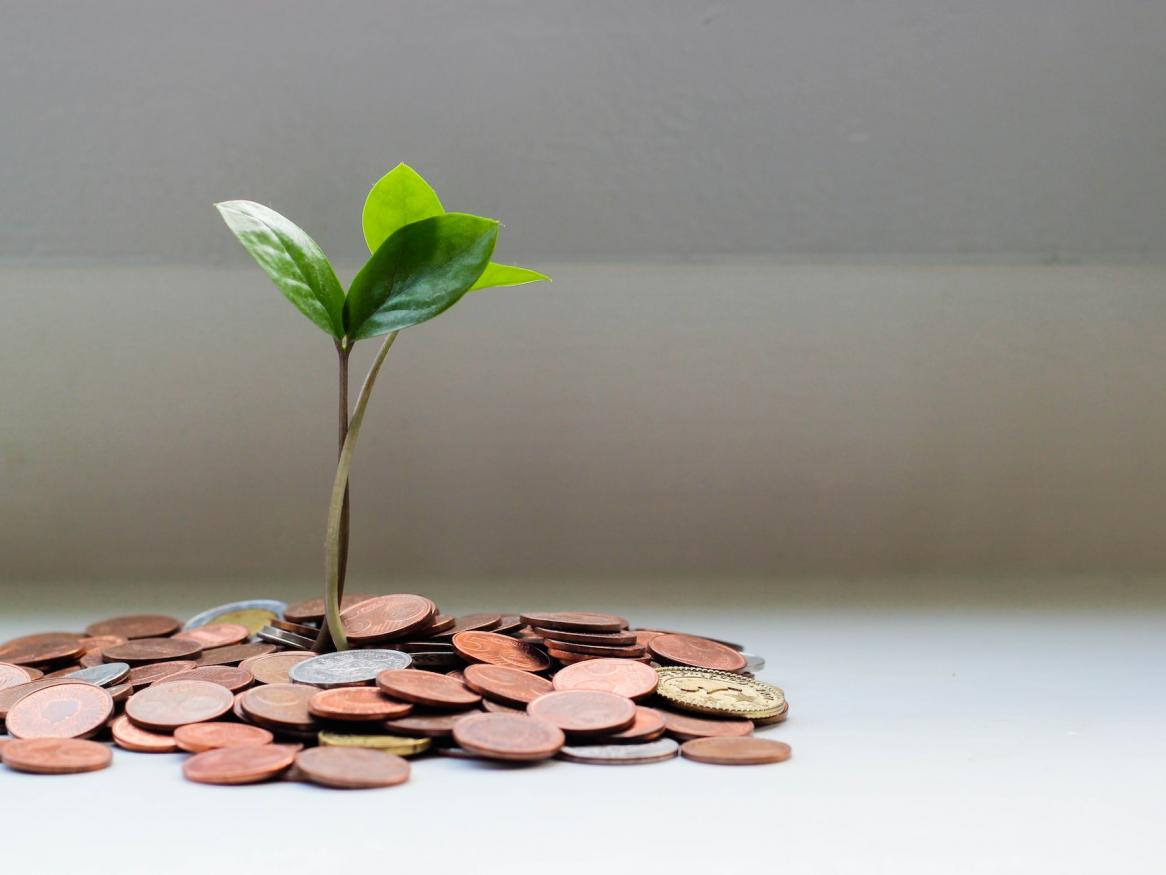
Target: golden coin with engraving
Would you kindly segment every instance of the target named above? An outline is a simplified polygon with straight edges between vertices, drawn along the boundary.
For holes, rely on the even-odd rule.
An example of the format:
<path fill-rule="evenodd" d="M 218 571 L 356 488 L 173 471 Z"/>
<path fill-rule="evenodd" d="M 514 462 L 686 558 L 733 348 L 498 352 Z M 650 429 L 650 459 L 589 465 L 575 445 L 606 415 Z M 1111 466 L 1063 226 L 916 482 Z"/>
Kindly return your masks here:
<path fill-rule="evenodd" d="M 318 736 L 319 744 L 323 746 L 353 747 L 366 748 L 385 751 L 401 756 L 409 756 L 422 753 L 429 749 L 432 743 L 431 738 L 417 738 L 387 735 L 374 735 L 354 734 L 326 731 L 321 731 Z"/>
<path fill-rule="evenodd" d="M 660 676 L 656 694 L 676 707 L 695 712 L 741 718 L 762 719 L 780 714 L 786 706 L 784 692 L 778 687 L 736 674 L 707 669 L 682 667 L 665 667 L 656 670 Z"/>

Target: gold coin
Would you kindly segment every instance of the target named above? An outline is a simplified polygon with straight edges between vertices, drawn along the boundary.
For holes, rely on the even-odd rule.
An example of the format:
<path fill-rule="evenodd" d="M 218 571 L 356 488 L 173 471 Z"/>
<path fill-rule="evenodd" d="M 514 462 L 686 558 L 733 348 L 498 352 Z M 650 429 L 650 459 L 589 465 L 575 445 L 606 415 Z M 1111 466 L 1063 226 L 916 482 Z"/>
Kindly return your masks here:
<path fill-rule="evenodd" d="M 210 619 L 208 623 L 231 623 L 241 625 L 247 628 L 250 635 L 254 636 L 273 619 L 278 619 L 278 615 L 271 611 L 260 609 L 246 609 L 227 612 L 216 616 Z"/>
<path fill-rule="evenodd" d="M 402 756 L 414 755 L 428 750 L 432 742 L 431 738 L 417 738 L 387 735 L 367 735 L 351 734 L 322 731 L 319 735 L 319 744 L 326 746 L 359 747 L 380 750 Z"/>
<path fill-rule="evenodd" d="M 763 719 L 779 715 L 786 706 L 784 692 L 775 686 L 736 674 L 707 669 L 682 667 L 658 668 L 659 682 L 656 692 L 658 696 L 677 707 L 694 712 L 753 719 Z"/>

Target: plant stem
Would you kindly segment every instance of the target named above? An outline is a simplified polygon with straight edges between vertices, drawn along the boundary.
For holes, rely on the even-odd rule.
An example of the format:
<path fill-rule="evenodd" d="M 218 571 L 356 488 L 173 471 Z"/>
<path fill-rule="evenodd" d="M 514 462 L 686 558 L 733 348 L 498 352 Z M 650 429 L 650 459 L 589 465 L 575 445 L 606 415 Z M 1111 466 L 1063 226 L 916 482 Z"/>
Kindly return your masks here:
<path fill-rule="evenodd" d="M 399 332 L 395 331 L 387 335 L 371 366 L 359 393 L 340 454 L 331 495 L 325 544 L 326 560 L 325 603 L 326 619 L 336 650 L 347 650 L 348 644 L 340 618 L 339 602 L 340 598 L 339 589 L 342 571 L 341 548 L 341 530 L 350 469 L 368 401 L 382 365 Z"/>
<path fill-rule="evenodd" d="M 349 407 L 348 400 L 349 378 L 349 362 L 352 346 L 342 339 L 335 342 L 338 358 L 338 458 L 342 451 L 349 427 Z M 338 599 L 342 599 L 346 575 L 349 539 L 350 513 L 350 490 L 346 485 L 340 524 L 339 564 L 338 581 Z M 326 618 L 317 636 L 312 651 L 316 653 L 323 653 L 332 649 L 332 639 Z"/>

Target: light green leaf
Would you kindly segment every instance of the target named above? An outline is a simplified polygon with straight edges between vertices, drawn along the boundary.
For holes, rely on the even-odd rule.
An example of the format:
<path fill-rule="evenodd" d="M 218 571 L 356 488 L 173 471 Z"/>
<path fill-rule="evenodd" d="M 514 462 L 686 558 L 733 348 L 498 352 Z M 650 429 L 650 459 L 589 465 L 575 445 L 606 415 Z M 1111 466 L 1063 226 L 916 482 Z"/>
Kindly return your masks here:
<path fill-rule="evenodd" d="M 550 281 L 550 277 L 534 270 L 520 267 L 491 262 L 469 291 L 475 291 L 487 288 L 519 285 L 533 282 Z"/>
<path fill-rule="evenodd" d="M 299 227 L 278 213 L 258 203 L 238 200 L 215 204 L 229 228 L 284 295 L 299 311 L 329 335 L 338 339 L 344 337 L 343 318 L 344 293 L 330 263 L 321 248 Z"/>
<path fill-rule="evenodd" d="M 413 222 L 396 231 L 379 247 L 354 279 L 345 302 L 344 315 L 348 337 L 352 340 L 369 338 L 414 325 L 439 315 L 459 300 L 474 284 L 486 268 L 497 239 L 498 225 L 497 221 L 459 213 L 450 213 Z"/>
<path fill-rule="evenodd" d="M 386 174 L 370 190 L 363 208 L 362 225 L 365 238 L 370 251 L 374 253 L 397 230 L 416 221 L 444 214 L 445 210 L 432 187 L 416 171 L 402 162 Z"/>

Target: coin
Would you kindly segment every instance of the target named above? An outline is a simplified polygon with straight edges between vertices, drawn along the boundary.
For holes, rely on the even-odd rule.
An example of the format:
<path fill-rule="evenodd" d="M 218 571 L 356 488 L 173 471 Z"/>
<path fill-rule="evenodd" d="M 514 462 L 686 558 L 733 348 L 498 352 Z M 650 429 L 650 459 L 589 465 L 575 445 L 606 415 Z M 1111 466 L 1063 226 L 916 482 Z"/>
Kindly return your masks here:
<path fill-rule="evenodd" d="M 170 635 L 179 630 L 181 622 L 174 618 L 162 615 L 130 615 L 132 616 L 116 617 L 90 624 L 85 631 L 88 636 L 97 636 L 114 635 L 132 639 L 162 638 Z"/>
<path fill-rule="evenodd" d="M 572 611 L 568 612 L 524 612 L 521 616 L 522 621 L 533 627 L 547 629 L 556 629 L 585 632 L 618 632 L 627 627 L 627 621 L 620 617 L 608 614 L 582 611 Z"/>
<path fill-rule="evenodd" d="M 300 652 L 283 652 L 251 657 L 244 660 L 239 664 L 239 668 L 249 671 L 257 683 L 266 684 L 291 682 L 288 673 L 291 667 L 301 662 L 314 658 L 312 654 Z"/>
<path fill-rule="evenodd" d="M 184 776 L 189 780 L 202 783 L 235 785 L 260 782 L 278 776 L 291 767 L 298 751 L 295 746 L 269 744 L 218 748 L 196 754 L 188 759 L 182 766 Z"/>
<path fill-rule="evenodd" d="M 529 716 L 554 724 L 567 733 L 573 735 L 591 735 L 615 732 L 628 728 L 633 724 L 636 712 L 634 703 L 626 697 L 608 692 L 581 690 L 554 691 L 536 699 L 527 706 Z"/>
<path fill-rule="evenodd" d="M 119 684 L 128 678 L 131 669 L 129 664 L 122 662 L 113 662 L 74 671 L 66 676 L 74 680 L 83 681 L 102 687 L 109 687 Z"/>
<path fill-rule="evenodd" d="M 34 679 L 32 674 L 25 668 L 9 663 L 0 663 L 0 690 L 26 683 Z"/>
<path fill-rule="evenodd" d="M 605 646 L 627 646 L 639 644 L 636 633 L 626 630 L 605 633 L 581 632 L 566 630 L 558 630 L 536 627 L 532 632 L 545 639 L 552 639 L 559 642 L 567 642 Z"/>
<path fill-rule="evenodd" d="M 95 771 L 107 767 L 113 759 L 108 746 L 95 742 L 69 738 L 36 738 L 9 741 L 4 747 L 3 764 L 17 771 L 46 774 L 68 774 Z"/>
<path fill-rule="evenodd" d="M 315 638 L 302 635 L 268 625 L 259 630 L 258 637 L 265 642 L 291 648 L 295 650 L 304 651 L 310 650 L 315 645 Z"/>
<path fill-rule="evenodd" d="M 763 718 L 754 718 L 752 722 L 754 723 L 755 727 L 760 727 L 772 725 L 783 722 L 787 719 L 788 715 L 789 705 L 788 700 L 786 700 L 780 712 L 771 716 Z"/>
<path fill-rule="evenodd" d="M 635 717 L 631 726 L 618 732 L 603 735 L 602 739 L 596 739 L 597 743 L 610 744 L 621 744 L 651 741 L 660 737 L 665 732 L 665 722 L 660 713 L 654 709 L 638 705 L 635 712 Z"/>
<path fill-rule="evenodd" d="M 238 623 L 248 628 L 250 633 L 254 634 L 272 619 L 282 617 L 287 606 L 284 602 L 276 600 L 260 599 L 240 601 L 219 606 L 203 612 L 190 619 L 183 627 L 184 631 L 199 627 L 213 622 L 222 623 Z"/>
<path fill-rule="evenodd" d="M 552 691 L 553 687 L 551 682 L 537 675 L 519 669 L 487 664 L 475 664 L 465 667 L 464 676 L 466 685 L 479 693 L 492 699 L 509 705 L 523 707 L 539 696 Z"/>
<path fill-rule="evenodd" d="M 450 615 L 439 614 L 433 617 L 429 624 L 413 633 L 418 637 L 428 637 L 446 633 L 455 626 L 456 618 Z"/>
<path fill-rule="evenodd" d="M 453 737 L 457 745 L 465 750 L 484 757 L 514 761 L 535 761 L 550 758 L 561 749 L 565 742 L 565 735 L 557 726 L 530 716 L 495 713 L 473 714 L 460 720 L 453 728 Z"/>
<path fill-rule="evenodd" d="M 59 633 L 53 632 L 23 636 L 9 641 L 0 647 L 0 661 L 12 664 L 41 666 L 77 658 L 84 653 L 84 649 L 79 643 L 83 637 L 72 633 Z"/>
<path fill-rule="evenodd" d="M 38 690 L 60 685 L 77 683 L 79 682 L 68 678 L 41 678 L 22 684 L 13 686 L 0 691 L 0 721 L 6 720 L 10 709 L 21 699 L 27 695 Z"/>
<path fill-rule="evenodd" d="M 362 649 L 323 654 L 293 665 L 288 671 L 291 682 L 325 688 L 370 684 L 382 670 L 409 668 L 412 662 L 410 655 L 395 650 L 377 649 Z"/>
<path fill-rule="evenodd" d="M 175 660 L 166 662 L 152 663 L 131 668 L 128 678 L 128 683 L 135 688 L 145 687 L 164 677 L 196 668 L 198 664 L 192 660 Z"/>
<path fill-rule="evenodd" d="M 551 664 L 549 658 L 536 647 L 496 633 L 488 632 L 466 631 L 454 635 L 452 640 L 455 648 L 460 655 L 469 662 L 494 664 L 534 672 L 546 670 Z"/>
<path fill-rule="evenodd" d="M 247 724 L 222 722 L 204 722 L 188 724 L 177 728 L 174 732 L 173 739 L 178 748 L 191 753 L 199 753 L 217 748 L 271 744 L 274 738 L 271 732 L 263 728 Z"/>
<path fill-rule="evenodd" d="M 580 654 L 601 656 L 615 658 L 636 658 L 644 656 L 646 652 L 642 645 L 614 646 L 578 643 L 545 638 L 544 640 L 548 648 L 567 654 Z"/>
<path fill-rule="evenodd" d="M 293 623 L 321 622 L 325 615 L 325 605 L 322 596 L 288 605 L 283 611 L 283 619 Z M 374 594 L 358 593 L 345 593 L 341 599 L 340 604 L 341 611 L 360 603 L 378 597 Z"/>
<path fill-rule="evenodd" d="M 268 626 L 288 632 L 314 640 L 319 633 L 319 628 L 313 626 L 296 623 L 274 618 L 269 622 Z"/>
<path fill-rule="evenodd" d="M 214 665 L 197 667 L 164 677 L 154 682 L 155 685 L 182 681 L 199 680 L 217 684 L 229 690 L 232 694 L 251 686 L 253 679 L 251 673 L 238 667 Z"/>
<path fill-rule="evenodd" d="M 554 675 L 553 683 L 555 690 L 593 690 L 609 692 L 637 700 L 650 696 L 656 689 L 659 677 L 656 671 L 648 666 L 632 661 L 616 659 L 597 659 L 568 665 Z"/>
<path fill-rule="evenodd" d="M 744 671 L 754 674 L 761 671 L 765 668 L 766 662 L 764 658 L 758 655 L 746 652 L 741 652 L 741 656 L 745 659 L 746 663 Z"/>
<path fill-rule="evenodd" d="M 511 713 L 526 714 L 526 710 L 525 706 L 514 706 L 484 698 L 482 702 L 482 709 L 488 712 L 499 713 Z"/>
<path fill-rule="evenodd" d="M 411 594 L 394 594 L 377 597 L 354 605 L 341 613 L 341 619 L 350 644 L 370 644 L 408 636 L 411 632 L 427 627 L 437 612 L 435 604 L 425 597 Z"/>
<path fill-rule="evenodd" d="M 124 714 L 114 720 L 111 727 L 112 736 L 115 743 L 124 749 L 137 752 L 158 753 L 168 753 L 176 751 L 178 747 L 172 735 L 148 731 L 134 725 Z"/>
<path fill-rule="evenodd" d="M 433 633 L 436 637 L 445 638 L 450 638 L 455 634 L 465 631 L 493 631 L 502 624 L 502 615 L 495 613 L 475 613 L 456 617 L 449 627 L 439 633 Z"/>
<path fill-rule="evenodd" d="M 656 694 L 671 704 L 684 710 L 752 719 L 766 718 L 780 713 L 786 703 L 782 690 L 769 684 L 730 673 L 694 668 L 666 668 L 655 669 L 661 679 Z"/>
<path fill-rule="evenodd" d="M 151 731 L 168 732 L 186 724 L 217 719 L 230 710 L 234 700 L 233 695 L 225 688 L 217 684 L 200 680 L 176 680 L 170 683 L 154 685 L 138 691 L 127 701 L 125 713 L 134 724 Z"/>
<path fill-rule="evenodd" d="M 462 710 L 477 705 L 481 700 L 481 695 L 468 688 L 461 682 L 443 675 L 411 669 L 381 671 L 376 678 L 378 688 L 384 693 L 397 699 L 433 708 Z"/>
<path fill-rule="evenodd" d="M 244 660 L 252 657 L 269 654 L 275 651 L 275 645 L 268 643 L 249 643 L 216 648 L 204 651 L 197 661 L 199 666 L 238 664 Z"/>
<path fill-rule="evenodd" d="M 553 647 L 548 647 L 547 654 L 565 665 L 569 665 L 606 658 L 618 658 L 624 661 L 647 664 L 651 661 L 651 657 L 647 656 L 633 657 L 605 657 L 594 655 L 571 653 L 559 650 Z"/>
<path fill-rule="evenodd" d="M 676 664 L 727 672 L 737 672 L 746 666 L 746 659 L 737 651 L 711 640 L 678 634 L 666 634 L 654 638 L 647 644 L 651 653 L 660 659 Z"/>
<path fill-rule="evenodd" d="M 388 719 L 383 725 L 390 733 L 408 736 L 433 738 L 450 736 L 454 728 L 461 720 L 481 712 L 475 711 L 465 711 L 461 712 L 433 713 L 414 713 L 398 718 Z"/>
<path fill-rule="evenodd" d="M 40 689 L 30 693 L 13 704 L 9 710 L 5 722 L 8 733 L 15 738 L 81 738 L 94 734 L 104 726 L 113 712 L 114 703 L 108 692 L 92 684 L 81 682 L 73 682 Z"/>
<path fill-rule="evenodd" d="M 358 722 L 377 721 L 403 716 L 411 712 L 414 708 L 411 704 L 390 698 L 375 687 L 342 687 L 317 691 L 310 699 L 308 705 L 310 712 L 317 717 L 324 719 Z"/>
<path fill-rule="evenodd" d="M 409 778 L 410 766 L 404 759 L 391 753 L 358 747 L 322 746 L 300 752 L 296 758 L 296 765 L 301 773 L 312 783 L 335 788 L 352 789 L 386 787 L 402 783 Z"/>
<path fill-rule="evenodd" d="M 269 728 L 311 731 L 316 728 L 316 721 L 309 710 L 308 703 L 316 691 L 313 687 L 296 684 L 269 684 L 251 688 L 243 693 L 240 702 L 244 713 L 253 721 Z"/>
<path fill-rule="evenodd" d="M 667 734 L 683 741 L 703 737 L 735 737 L 752 735 L 754 725 L 750 720 L 726 718 L 722 719 L 709 719 L 680 714 L 670 711 L 660 710 Z"/>
<path fill-rule="evenodd" d="M 250 635 L 248 628 L 240 624 L 232 623 L 213 623 L 176 633 L 172 638 L 179 640 L 191 641 L 206 649 L 242 643 L 248 639 Z"/>
<path fill-rule="evenodd" d="M 703 635 L 693 635 L 686 633 L 673 630 L 649 629 L 641 629 L 634 630 L 638 633 L 651 633 L 652 636 L 667 635 L 682 635 L 686 637 L 697 637 L 705 640 L 709 640 L 739 652 L 746 650 L 743 645 L 729 641 L 715 638 L 711 636 Z"/>
<path fill-rule="evenodd" d="M 679 751 L 679 745 L 671 739 L 658 740 L 632 744 L 575 745 L 564 746 L 558 753 L 558 758 L 579 763 L 609 765 L 625 765 L 651 763 L 665 761 L 676 757 Z"/>
<path fill-rule="evenodd" d="M 164 661 L 188 659 L 198 657 L 203 649 L 196 643 L 168 638 L 141 638 L 132 639 L 125 644 L 102 650 L 102 658 L 106 663 L 124 662 L 133 666 Z"/>
<path fill-rule="evenodd" d="M 412 756 L 430 749 L 432 742 L 429 737 L 407 737 L 391 735 L 361 735 L 321 731 L 318 738 L 320 745 L 328 746 L 365 748 L 392 753 L 401 756 Z"/>
<path fill-rule="evenodd" d="M 783 762 L 791 756 L 791 747 L 787 744 L 774 740 L 751 737 L 708 737 L 695 739 L 685 742 L 681 747 L 681 753 L 685 757 L 699 762 L 726 765 L 751 765 Z"/>
<path fill-rule="evenodd" d="M 106 688 L 115 704 L 121 704 L 128 700 L 134 691 L 132 685 L 125 683 Z"/>

